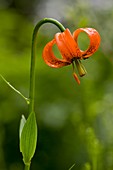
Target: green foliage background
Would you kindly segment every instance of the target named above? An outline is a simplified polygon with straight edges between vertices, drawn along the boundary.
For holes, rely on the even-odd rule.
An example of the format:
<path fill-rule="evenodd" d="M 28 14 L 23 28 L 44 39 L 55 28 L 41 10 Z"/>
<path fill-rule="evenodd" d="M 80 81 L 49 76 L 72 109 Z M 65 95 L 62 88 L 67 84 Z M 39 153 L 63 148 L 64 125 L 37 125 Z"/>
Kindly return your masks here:
<path fill-rule="evenodd" d="M 101 45 L 98 51 L 92 57 L 87 60 L 83 61 L 88 73 L 85 77 L 81 78 L 81 83 L 79 87 L 73 78 L 71 65 L 60 69 L 52 69 L 45 64 L 42 58 L 42 50 L 46 43 L 52 39 L 55 33 L 59 31 L 55 26 L 47 24 L 40 29 L 38 36 L 37 52 L 36 75 L 36 93 L 35 108 L 37 116 L 37 120 L 39 129 L 39 134 L 37 150 L 32 163 L 31 169 L 44 170 L 67 170 L 75 163 L 73 170 L 88 170 L 88 168 L 92 170 L 113 170 L 113 84 L 113 23 L 113 11 L 110 7 L 105 9 L 91 5 L 88 1 L 76 1 L 71 1 L 70 6 L 65 6 L 65 11 L 62 17 L 62 23 L 71 30 L 71 32 L 80 27 L 92 27 L 98 30 L 101 36 Z M 29 75 L 32 31 L 34 27 L 33 20 L 34 13 L 30 12 L 34 9 L 36 1 L 25 3 L 27 1 L 14 1 L 16 5 L 1 8 L 0 13 L 0 72 L 10 83 L 28 97 L 29 81 Z M 22 114 L 27 115 L 27 107 L 25 101 L 13 91 L 0 79 L 0 170 L 18 170 L 23 169 L 22 157 L 19 151 L 19 136 L 18 132 L 20 119 Z M 79 37 L 79 42 L 81 49 L 86 49 L 88 44 L 87 41 L 88 41 L 87 37 L 81 34 Z M 37 13 L 36 17 L 38 22 L 40 18 Z"/>

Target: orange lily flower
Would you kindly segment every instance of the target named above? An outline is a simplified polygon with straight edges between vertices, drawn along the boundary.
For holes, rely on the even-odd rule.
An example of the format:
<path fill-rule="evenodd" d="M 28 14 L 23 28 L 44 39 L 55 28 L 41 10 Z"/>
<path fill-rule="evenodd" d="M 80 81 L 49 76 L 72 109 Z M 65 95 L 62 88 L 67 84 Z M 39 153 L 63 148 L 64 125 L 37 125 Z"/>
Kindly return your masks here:
<path fill-rule="evenodd" d="M 68 65 L 72 64 L 74 70 L 74 62 L 76 65 L 80 76 L 84 76 L 86 73 L 86 71 L 80 60 L 89 58 L 92 54 L 96 52 L 100 44 L 100 36 L 98 32 L 95 29 L 91 28 L 80 28 L 76 30 L 75 30 L 73 34 L 73 36 L 67 28 L 64 32 L 58 33 L 57 32 L 53 40 L 46 44 L 43 51 L 43 58 L 46 64 L 54 68 L 59 68 Z M 78 44 L 77 45 L 77 40 L 78 36 L 81 32 L 85 32 L 88 36 L 90 40 L 90 43 L 88 48 L 84 51 L 80 50 Z M 56 44 L 61 54 L 62 58 L 62 59 L 57 58 L 54 54 L 52 48 L 55 44 Z M 80 80 L 79 80 L 77 75 L 74 71 L 73 74 L 74 77 L 76 81 L 80 84 Z"/>

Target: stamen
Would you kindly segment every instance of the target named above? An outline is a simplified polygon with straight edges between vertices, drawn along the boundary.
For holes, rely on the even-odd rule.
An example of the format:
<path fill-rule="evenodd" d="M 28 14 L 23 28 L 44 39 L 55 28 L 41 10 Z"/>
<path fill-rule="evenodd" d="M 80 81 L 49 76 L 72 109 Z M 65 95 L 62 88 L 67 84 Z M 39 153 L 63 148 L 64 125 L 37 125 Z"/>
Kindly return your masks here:
<path fill-rule="evenodd" d="M 76 73 L 75 72 L 75 67 L 73 62 L 72 61 L 73 73 L 74 78 L 79 85 L 80 83 L 80 81 Z"/>
<path fill-rule="evenodd" d="M 85 75 L 87 72 L 84 66 L 79 59 L 75 59 L 75 63 L 77 67 L 79 74 L 81 77 Z"/>
<path fill-rule="evenodd" d="M 77 83 L 80 84 L 80 81 L 76 73 L 74 71 L 73 75 Z"/>

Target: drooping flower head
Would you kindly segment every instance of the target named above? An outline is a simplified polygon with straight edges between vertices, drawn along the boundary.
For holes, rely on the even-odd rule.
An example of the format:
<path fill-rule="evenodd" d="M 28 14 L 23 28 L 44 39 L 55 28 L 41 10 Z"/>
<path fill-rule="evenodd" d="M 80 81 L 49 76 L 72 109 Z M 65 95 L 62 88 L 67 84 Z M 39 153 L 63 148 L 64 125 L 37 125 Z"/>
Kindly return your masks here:
<path fill-rule="evenodd" d="M 56 33 L 54 39 L 45 45 L 43 52 L 43 58 L 46 64 L 51 67 L 56 68 L 58 68 L 72 64 L 73 68 L 73 75 L 76 81 L 80 84 L 80 80 L 79 80 L 77 75 L 74 70 L 74 64 L 76 64 L 78 71 L 80 76 L 84 76 L 86 73 L 86 71 L 84 67 L 81 63 L 81 60 L 89 58 L 90 56 L 96 52 L 100 44 L 100 36 L 98 32 L 95 29 L 91 28 L 80 28 L 76 30 L 75 30 L 73 34 L 73 36 L 70 32 L 69 29 L 67 29 L 63 32 L 59 33 Z M 77 42 L 78 35 L 82 32 L 85 32 L 88 36 L 90 40 L 90 43 L 88 48 L 84 51 L 80 50 L 80 49 Z M 54 54 L 53 49 L 52 49 L 54 45 L 57 45 L 62 57 L 62 59 L 57 58 Z"/>

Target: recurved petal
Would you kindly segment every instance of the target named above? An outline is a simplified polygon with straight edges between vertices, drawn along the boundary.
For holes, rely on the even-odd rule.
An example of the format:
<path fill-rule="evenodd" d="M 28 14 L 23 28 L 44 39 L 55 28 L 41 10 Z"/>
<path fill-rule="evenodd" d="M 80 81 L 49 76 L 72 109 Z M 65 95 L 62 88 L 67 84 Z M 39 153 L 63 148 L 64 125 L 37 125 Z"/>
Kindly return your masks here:
<path fill-rule="evenodd" d="M 55 36 L 56 43 L 61 53 L 63 58 L 68 61 L 72 62 L 72 60 L 73 58 L 78 56 L 80 55 L 80 51 L 78 46 L 76 42 L 74 40 L 72 35 L 69 30 L 70 29 L 66 29 L 65 31 L 61 33 L 57 33 Z"/>
<path fill-rule="evenodd" d="M 89 36 L 90 42 L 88 49 L 84 51 L 81 51 L 82 58 L 84 58 L 84 59 L 89 57 L 94 53 L 96 52 L 100 44 L 101 39 L 99 34 L 95 29 L 91 28 L 79 28 L 81 29 L 77 29 L 73 34 L 73 36 L 76 42 L 77 42 L 78 35 L 82 32 L 84 32 Z"/>
<path fill-rule="evenodd" d="M 45 48 L 44 46 L 43 54 L 42 55 L 45 62 L 48 66 L 55 68 L 59 68 L 70 64 L 70 62 L 66 61 L 65 60 L 56 58 L 56 57 L 53 52 L 52 49 L 53 45 L 57 43 L 56 42 L 54 38 L 53 40 L 46 44 Z"/>
<path fill-rule="evenodd" d="M 64 38 L 64 32 L 62 33 L 56 33 L 55 36 L 56 43 L 59 50 L 62 56 L 62 58 L 69 62 L 71 62 L 71 61 L 73 57 L 67 44 L 67 43 Z"/>

